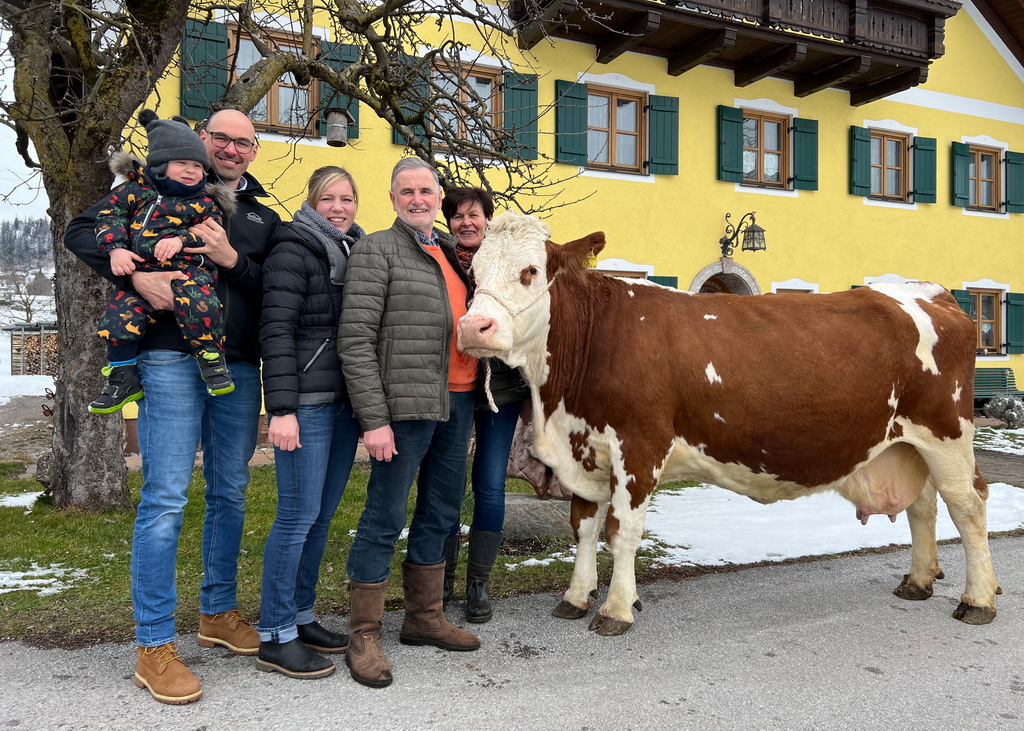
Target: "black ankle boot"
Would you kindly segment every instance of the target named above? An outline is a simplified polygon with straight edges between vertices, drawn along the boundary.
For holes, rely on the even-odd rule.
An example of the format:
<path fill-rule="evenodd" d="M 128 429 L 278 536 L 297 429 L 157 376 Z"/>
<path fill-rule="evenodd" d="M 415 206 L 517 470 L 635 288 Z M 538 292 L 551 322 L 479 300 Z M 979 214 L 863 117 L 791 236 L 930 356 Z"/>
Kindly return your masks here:
<path fill-rule="evenodd" d="M 206 385 L 207 392 L 211 395 L 222 395 L 234 391 L 235 387 L 222 353 L 206 352 L 198 356 L 197 360 L 200 368 L 200 374 Z"/>
<path fill-rule="evenodd" d="M 454 586 L 456 575 L 460 543 L 460 535 L 446 537 L 443 548 L 443 557 L 446 563 L 444 574 L 443 606 L 446 608 L 454 594 Z"/>
<path fill-rule="evenodd" d="M 494 614 L 489 594 L 489 578 L 502 542 L 502 532 L 471 529 L 469 539 L 466 592 L 467 592 L 466 621 L 473 623 L 483 623 L 489 621 Z"/>
<path fill-rule="evenodd" d="M 140 400 L 143 396 L 143 390 L 138 374 L 137 365 L 133 363 L 128 365 L 106 366 L 101 369 L 102 374 L 107 378 L 107 382 L 102 391 L 101 395 L 89 405 L 88 410 L 95 414 L 106 414 L 118 412 L 126 403 Z"/>
<path fill-rule="evenodd" d="M 256 669 L 266 672 L 278 672 L 288 677 L 299 679 L 313 679 L 325 677 L 333 673 L 336 669 L 333 663 L 315 652 L 296 638 L 286 643 L 261 642 L 256 661 Z"/>
<path fill-rule="evenodd" d="M 329 654 L 341 653 L 345 651 L 350 643 L 348 634 L 334 632 L 326 629 L 315 620 L 310 623 L 297 625 L 298 639 L 306 646 L 318 652 Z"/>
<path fill-rule="evenodd" d="M 466 621 L 473 623 L 483 623 L 489 621 L 493 615 L 493 608 L 488 594 L 489 584 L 489 578 L 492 566 L 484 566 L 470 562 L 467 565 L 467 584 Z"/>

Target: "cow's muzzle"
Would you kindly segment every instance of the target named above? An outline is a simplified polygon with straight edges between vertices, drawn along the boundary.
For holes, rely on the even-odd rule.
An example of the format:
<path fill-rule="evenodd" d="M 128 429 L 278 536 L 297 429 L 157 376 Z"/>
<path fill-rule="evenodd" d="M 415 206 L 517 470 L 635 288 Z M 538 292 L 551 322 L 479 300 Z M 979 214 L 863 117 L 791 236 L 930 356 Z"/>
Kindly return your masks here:
<path fill-rule="evenodd" d="M 467 314 L 458 321 L 458 349 L 464 353 L 478 357 L 486 357 L 494 354 L 496 350 L 493 343 L 494 337 L 497 330 L 497 323 L 494 318 Z"/>

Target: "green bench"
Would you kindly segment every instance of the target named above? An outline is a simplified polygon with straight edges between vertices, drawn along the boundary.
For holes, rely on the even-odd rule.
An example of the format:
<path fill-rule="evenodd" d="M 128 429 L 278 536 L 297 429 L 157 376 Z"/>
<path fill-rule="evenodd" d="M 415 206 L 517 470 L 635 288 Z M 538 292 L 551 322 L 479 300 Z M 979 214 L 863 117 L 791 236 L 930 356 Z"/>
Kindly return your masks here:
<path fill-rule="evenodd" d="M 997 396 L 1008 394 L 1020 398 L 1024 398 L 1024 392 L 1017 390 L 1013 368 L 979 368 L 975 370 L 974 381 L 974 390 L 975 410 L 980 411 L 988 401 Z"/>

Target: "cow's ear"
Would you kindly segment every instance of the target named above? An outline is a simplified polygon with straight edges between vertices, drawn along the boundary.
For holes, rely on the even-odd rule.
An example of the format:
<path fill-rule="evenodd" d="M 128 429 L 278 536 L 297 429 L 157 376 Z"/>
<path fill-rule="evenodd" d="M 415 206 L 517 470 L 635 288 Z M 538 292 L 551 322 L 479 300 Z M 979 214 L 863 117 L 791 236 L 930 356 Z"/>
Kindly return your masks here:
<path fill-rule="evenodd" d="M 588 260 L 602 251 L 606 243 L 605 234 L 601 232 L 594 232 L 585 237 L 560 245 L 547 241 L 548 255 L 548 273 L 550 277 L 559 269 L 570 271 L 585 270 L 588 266 Z"/>

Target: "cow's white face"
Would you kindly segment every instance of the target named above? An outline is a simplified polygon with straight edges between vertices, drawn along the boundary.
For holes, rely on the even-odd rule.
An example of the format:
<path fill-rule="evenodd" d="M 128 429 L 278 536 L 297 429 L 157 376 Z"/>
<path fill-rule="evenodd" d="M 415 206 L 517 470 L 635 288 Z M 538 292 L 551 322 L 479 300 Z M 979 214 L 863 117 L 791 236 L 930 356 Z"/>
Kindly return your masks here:
<path fill-rule="evenodd" d="M 495 218 L 487 235 L 473 259 L 473 271 L 476 287 L 472 305 L 458 324 L 458 346 L 463 352 L 479 357 L 496 356 L 513 366 L 523 366 L 543 355 L 549 322 L 550 306 L 546 243 L 550 235 L 550 228 L 541 221 L 526 215 L 509 212 Z"/>

